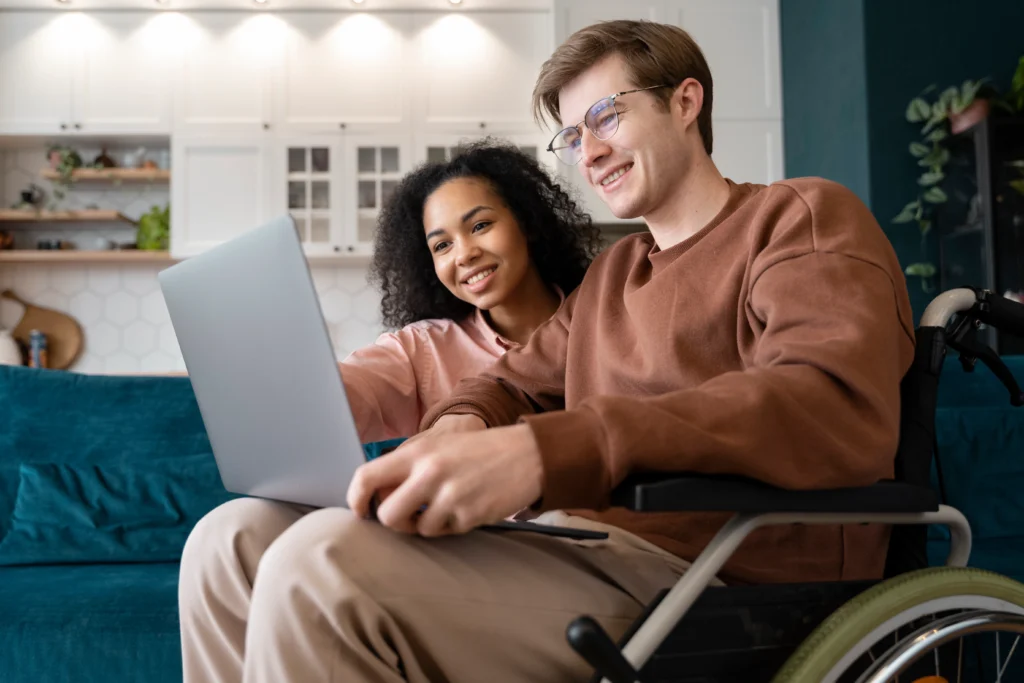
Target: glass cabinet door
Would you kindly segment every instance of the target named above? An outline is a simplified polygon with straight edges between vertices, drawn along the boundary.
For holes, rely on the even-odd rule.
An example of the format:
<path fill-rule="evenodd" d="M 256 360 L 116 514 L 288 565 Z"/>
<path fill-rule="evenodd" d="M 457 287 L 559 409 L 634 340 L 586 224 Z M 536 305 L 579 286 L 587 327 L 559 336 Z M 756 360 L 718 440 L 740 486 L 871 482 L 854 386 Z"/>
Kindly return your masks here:
<path fill-rule="evenodd" d="M 407 141 L 399 137 L 393 138 L 367 135 L 347 140 L 350 157 L 350 167 L 353 172 L 347 175 L 346 179 L 354 206 L 354 211 L 346 211 L 346 215 L 351 217 L 347 240 L 356 252 L 371 253 L 378 218 L 382 207 L 395 190 L 409 166 Z"/>
<path fill-rule="evenodd" d="M 329 145 L 289 145 L 286 150 L 287 158 L 287 208 L 294 221 L 301 240 L 313 252 L 330 251 L 332 243 L 332 213 L 335 208 L 333 198 L 335 161 L 333 151 Z"/>

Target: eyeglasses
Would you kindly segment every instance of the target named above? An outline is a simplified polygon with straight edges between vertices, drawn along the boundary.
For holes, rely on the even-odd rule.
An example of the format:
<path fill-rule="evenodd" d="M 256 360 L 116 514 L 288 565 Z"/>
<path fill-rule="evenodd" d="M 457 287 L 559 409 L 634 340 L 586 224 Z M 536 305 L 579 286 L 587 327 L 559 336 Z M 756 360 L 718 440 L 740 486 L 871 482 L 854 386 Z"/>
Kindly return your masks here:
<path fill-rule="evenodd" d="M 547 151 L 554 153 L 559 160 L 569 165 L 576 165 L 582 157 L 582 132 L 580 126 L 584 124 L 598 140 L 607 140 L 617 132 L 618 124 L 618 114 L 615 104 L 618 97 L 628 94 L 673 86 L 665 85 L 655 85 L 616 93 L 600 100 L 590 107 L 580 124 L 566 128 L 557 133 L 547 147 Z"/>

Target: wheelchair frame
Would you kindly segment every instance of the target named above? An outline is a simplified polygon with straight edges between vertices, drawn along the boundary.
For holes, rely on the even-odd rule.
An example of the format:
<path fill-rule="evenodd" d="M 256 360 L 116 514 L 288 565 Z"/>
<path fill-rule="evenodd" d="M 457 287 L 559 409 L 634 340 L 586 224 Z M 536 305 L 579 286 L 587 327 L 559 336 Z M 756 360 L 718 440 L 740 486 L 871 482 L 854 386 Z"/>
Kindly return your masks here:
<path fill-rule="evenodd" d="M 951 545 L 945 566 L 966 567 L 971 551 L 971 531 L 967 519 L 955 508 L 939 504 L 938 498 L 928 485 L 934 437 L 935 394 L 947 345 L 959 351 L 966 370 L 973 369 L 974 361 L 981 358 L 1009 388 L 1013 405 L 1024 403 L 1024 396 L 1006 367 L 991 350 L 974 345 L 968 336 L 981 321 L 1024 333 L 1024 306 L 982 290 L 963 288 L 939 294 L 926 309 L 919 326 L 915 363 L 900 389 L 932 391 L 917 409 L 906 410 L 907 396 L 903 395 L 904 413 L 901 417 L 901 443 L 897 456 L 896 481 L 881 482 L 870 487 L 824 491 L 786 491 L 751 481 L 698 476 L 633 478 L 613 493 L 613 502 L 640 511 L 720 511 L 736 513 L 713 538 L 682 577 L 639 622 L 621 650 L 595 621 L 585 616 L 572 621 L 566 632 L 570 645 L 589 662 L 603 683 L 633 683 L 641 680 L 641 671 L 747 536 L 760 527 L 787 524 L 845 524 L 876 523 L 914 526 L 922 533 L 913 540 L 924 542 L 924 525 L 943 524 L 951 530 Z M 907 379 L 924 367 L 934 374 L 934 382 L 923 384 Z M 918 567 L 899 566 L 897 573 L 922 566 L 923 551 L 908 562 Z M 947 333 L 947 326 L 958 313 L 965 317 Z M 699 499 L 697 505 L 679 505 L 677 501 Z M 913 437 L 905 440 L 906 432 L 916 431 Z"/>

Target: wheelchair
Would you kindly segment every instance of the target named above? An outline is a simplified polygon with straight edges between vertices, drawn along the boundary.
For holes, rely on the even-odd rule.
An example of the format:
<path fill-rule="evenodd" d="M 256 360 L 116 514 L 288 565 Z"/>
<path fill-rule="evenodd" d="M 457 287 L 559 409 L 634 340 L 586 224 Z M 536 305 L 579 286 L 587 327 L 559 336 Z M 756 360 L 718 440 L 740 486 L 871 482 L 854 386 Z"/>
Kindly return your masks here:
<path fill-rule="evenodd" d="M 1024 668 L 1007 672 L 1024 630 L 1024 585 L 998 574 L 967 567 L 971 545 L 970 524 L 957 509 L 941 504 L 941 461 L 935 457 L 940 491 L 931 488 L 938 383 L 948 348 L 957 351 L 965 372 L 981 360 L 1007 386 L 1013 406 L 1024 405 L 1024 394 L 996 352 L 976 341 L 975 330 L 984 324 L 1024 337 L 1024 305 L 982 289 L 960 288 L 941 293 L 926 308 L 917 330 L 914 362 L 901 383 L 901 421 L 894 479 L 867 487 L 821 491 L 789 491 L 740 478 L 681 474 L 631 477 L 613 492 L 612 504 L 638 511 L 730 512 L 732 516 L 675 586 L 660 593 L 617 644 L 587 615 L 575 619 L 567 628 L 568 643 L 595 670 L 593 680 L 614 683 L 709 683 L 771 681 L 775 683 L 951 683 L 955 681 L 1022 681 Z M 714 587 L 707 586 L 750 532 L 765 525 L 879 523 L 892 525 L 883 580 L 810 584 Z M 945 567 L 927 567 L 927 524 L 949 527 L 951 543 Z"/>

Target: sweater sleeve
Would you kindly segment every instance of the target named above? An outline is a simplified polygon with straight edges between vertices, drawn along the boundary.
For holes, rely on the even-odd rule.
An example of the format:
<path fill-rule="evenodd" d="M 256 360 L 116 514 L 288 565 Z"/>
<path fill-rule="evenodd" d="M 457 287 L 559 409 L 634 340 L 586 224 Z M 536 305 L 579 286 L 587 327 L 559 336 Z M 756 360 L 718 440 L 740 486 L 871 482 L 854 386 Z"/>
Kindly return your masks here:
<path fill-rule="evenodd" d="M 399 334 L 389 333 L 380 336 L 375 343 L 355 351 L 342 361 L 339 365 L 344 386 L 360 438 L 364 443 L 415 435 L 422 412 L 414 361 Z"/>
<path fill-rule="evenodd" d="M 631 471 L 682 471 L 741 475 L 790 489 L 862 486 L 892 475 L 899 428 L 900 382 L 913 357 L 913 338 L 900 319 L 895 285 L 889 272 L 876 264 L 838 253 L 812 252 L 780 261 L 763 272 L 751 286 L 747 313 L 761 330 L 748 368 L 721 374 L 696 387 L 646 397 L 592 396 L 571 410 L 524 417 L 537 438 L 545 468 L 543 508 L 606 508 L 610 491 Z"/>
<path fill-rule="evenodd" d="M 487 373 L 460 381 L 447 399 L 430 408 L 421 423 L 421 429 L 428 429 L 442 416 L 448 414 L 470 414 L 481 418 L 488 427 L 506 426 L 515 423 L 522 415 L 565 409 L 565 376 L 569 325 L 576 299 L 575 291 L 563 303 L 554 316 L 538 327 L 525 346 L 506 352 Z"/>

